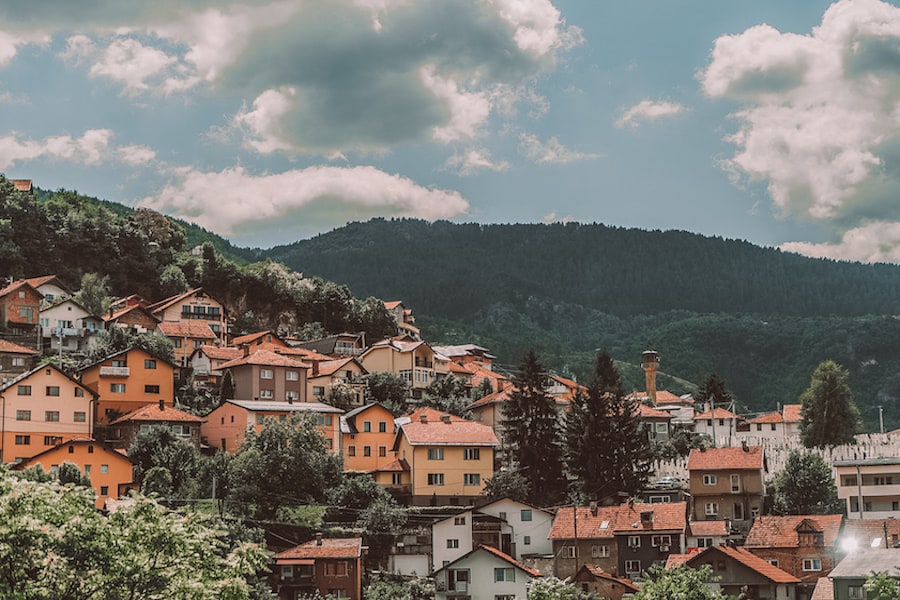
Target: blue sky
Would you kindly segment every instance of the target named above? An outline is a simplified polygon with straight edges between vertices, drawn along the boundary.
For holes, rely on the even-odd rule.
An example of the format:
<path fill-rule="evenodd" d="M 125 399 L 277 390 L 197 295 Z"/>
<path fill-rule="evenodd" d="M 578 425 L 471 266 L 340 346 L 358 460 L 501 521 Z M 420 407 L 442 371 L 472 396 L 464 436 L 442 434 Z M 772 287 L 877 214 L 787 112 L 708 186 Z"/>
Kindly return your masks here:
<path fill-rule="evenodd" d="M 805 1 L 657 0 L 251 0 L 126 2 L 118 0 L 11 1 L 0 3 L 0 172 L 49 189 L 63 188 L 195 221 L 241 245 L 265 247 L 296 240 L 377 215 L 491 223 L 577 221 L 650 229 L 677 229 L 741 239 L 811 255 L 853 260 L 900 262 L 900 7 L 876 0 Z"/>

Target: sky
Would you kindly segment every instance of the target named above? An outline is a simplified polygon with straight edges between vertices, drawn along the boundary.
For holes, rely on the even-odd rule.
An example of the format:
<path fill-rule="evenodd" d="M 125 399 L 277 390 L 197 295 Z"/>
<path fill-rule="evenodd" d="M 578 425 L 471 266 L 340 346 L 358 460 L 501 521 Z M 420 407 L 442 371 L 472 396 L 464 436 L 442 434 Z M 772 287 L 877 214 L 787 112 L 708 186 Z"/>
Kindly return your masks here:
<path fill-rule="evenodd" d="M 746 0 L 157 0 L 153 2 L 114 0 L 6 0 L 0 4 L 0 172 L 50 190 L 61 188 L 194 221 L 242 246 L 271 248 L 376 216 L 489 223 L 592 222 L 654 230 L 681 230 L 748 241 L 808 255 L 867 262 L 900 262 L 900 6 L 877 0 L 802 1 Z"/>

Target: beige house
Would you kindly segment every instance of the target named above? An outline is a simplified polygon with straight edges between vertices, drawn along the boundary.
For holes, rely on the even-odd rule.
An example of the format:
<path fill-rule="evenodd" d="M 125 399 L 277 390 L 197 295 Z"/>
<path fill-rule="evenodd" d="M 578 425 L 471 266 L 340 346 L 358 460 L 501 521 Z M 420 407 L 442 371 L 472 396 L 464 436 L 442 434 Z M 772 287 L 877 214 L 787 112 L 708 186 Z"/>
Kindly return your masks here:
<path fill-rule="evenodd" d="M 175 322 L 198 321 L 204 322 L 222 343 L 226 342 L 228 331 L 227 317 L 224 306 L 219 302 L 207 294 L 200 288 L 195 288 L 184 293 L 164 299 L 149 306 L 149 310 L 162 322 Z"/>
<path fill-rule="evenodd" d="M 365 378 L 368 372 L 359 361 L 352 357 L 336 360 L 331 360 L 311 363 L 311 368 L 307 376 L 308 398 L 318 401 L 329 402 L 337 388 L 344 388 L 340 391 L 349 395 L 352 399 L 350 404 L 354 406 L 360 406 L 364 405 L 366 383 Z"/>
<path fill-rule="evenodd" d="M 693 449 L 688 458 L 689 485 L 693 503 L 693 518 L 697 521 L 730 519 L 733 528 L 745 532 L 749 531 L 752 521 L 761 514 L 764 502 L 766 465 L 764 451 L 761 446 L 744 445 L 736 448 Z"/>
<path fill-rule="evenodd" d="M 449 365 L 447 360 L 436 360 L 435 351 L 425 342 L 412 340 L 408 338 L 387 338 L 372 345 L 359 357 L 359 361 L 369 373 L 380 372 L 393 372 L 404 378 L 409 384 L 412 398 L 420 400 L 425 389 L 437 378 L 449 374 Z"/>

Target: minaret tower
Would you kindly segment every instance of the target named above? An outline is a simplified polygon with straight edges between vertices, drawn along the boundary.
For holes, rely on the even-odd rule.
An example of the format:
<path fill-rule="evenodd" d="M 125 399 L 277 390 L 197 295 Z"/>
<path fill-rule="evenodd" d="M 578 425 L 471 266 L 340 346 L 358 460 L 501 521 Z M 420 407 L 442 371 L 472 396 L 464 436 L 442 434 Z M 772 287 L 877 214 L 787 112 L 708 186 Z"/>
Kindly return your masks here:
<path fill-rule="evenodd" d="M 657 393 L 656 380 L 656 374 L 659 364 L 659 358 L 657 352 L 652 350 L 647 350 L 642 353 L 642 368 L 645 374 L 645 390 L 650 399 L 653 406 L 656 406 Z"/>

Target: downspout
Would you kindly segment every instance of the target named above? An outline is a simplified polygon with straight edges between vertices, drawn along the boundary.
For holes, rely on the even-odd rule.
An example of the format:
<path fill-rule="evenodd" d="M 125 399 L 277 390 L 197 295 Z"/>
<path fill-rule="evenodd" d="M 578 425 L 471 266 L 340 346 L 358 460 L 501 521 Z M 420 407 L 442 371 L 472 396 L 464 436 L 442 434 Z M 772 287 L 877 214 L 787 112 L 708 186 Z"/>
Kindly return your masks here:
<path fill-rule="evenodd" d="M 858 464 L 856 467 L 857 476 L 858 498 L 859 519 L 862 520 L 863 518 L 863 499 L 861 481 L 861 474 L 860 467 Z"/>

